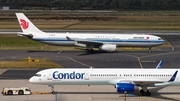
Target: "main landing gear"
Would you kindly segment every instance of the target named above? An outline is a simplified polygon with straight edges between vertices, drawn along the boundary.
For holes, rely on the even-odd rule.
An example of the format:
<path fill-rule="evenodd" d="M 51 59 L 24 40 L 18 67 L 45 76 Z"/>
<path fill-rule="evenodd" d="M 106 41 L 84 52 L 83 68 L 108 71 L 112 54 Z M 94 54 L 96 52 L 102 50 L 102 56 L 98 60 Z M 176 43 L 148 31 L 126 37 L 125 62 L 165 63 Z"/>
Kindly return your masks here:
<path fill-rule="evenodd" d="M 54 85 L 49 85 L 50 88 L 51 86 L 51 92 L 52 90 L 51 94 L 55 95 L 55 99 L 57 100 L 54 101 L 58 101 L 58 92 L 55 92 L 54 89 Z"/>
<path fill-rule="evenodd" d="M 151 96 L 151 94 L 147 88 L 146 86 L 141 86 L 142 89 L 140 91 L 141 95 L 144 96 Z"/>
<path fill-rule="evenodd" d="M 93 53 L 95 51 L 92 49 L 86 49 L 85 51 L 88 53 Z"/>
<path fill-rule="evenodd" d="M 94 52 L 93 47 L 94 49 L 94 45 L 89 44 L 91 45 L 86 45 L 87 49 L 86 50 L 87 53 L 93 53 Z"/>
<path fill-rule="evenodd" d="M 140 91 L 140 92 L 142 96 L 151 96 L 151 94 L 148 89 L 146 93 L 142 88 Z"/>

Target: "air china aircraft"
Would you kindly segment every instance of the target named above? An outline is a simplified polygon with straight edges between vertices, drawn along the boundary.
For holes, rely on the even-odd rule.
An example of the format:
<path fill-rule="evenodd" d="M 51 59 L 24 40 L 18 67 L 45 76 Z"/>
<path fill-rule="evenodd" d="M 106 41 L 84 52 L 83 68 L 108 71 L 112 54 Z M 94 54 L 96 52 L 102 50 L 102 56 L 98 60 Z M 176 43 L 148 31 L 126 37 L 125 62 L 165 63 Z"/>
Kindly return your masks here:
<path fill-rule="evenodd" d="M 21 28 L 23 32 L 22 33 L 18 33 L 19 36 L 25 36 L 33 40 L 40 42 L 54 45 L 65 46 L 73 46 L 73 45 L 82 47 L 86 47 L 86 51 L 88 52 L 92 52 L 94 51 L 93 48 L 97 48 L 100 50 L 105 51 L 112 52 L 116 51 L 116 48 L 119 47 L 147 47 L 149 48 L 149 52 L 151 52 L 151 48 L 157 46 L 161 45 L 165 43 L 165 41 L 160 38 L 160 37 L 152 35 L 147 35 L 141 34 L 143 35 L 133 34 L 106 34 L 100 33 L 102 34 L 92 33 L 82 33 L 84 34 L 76 33 L 46 33 L 38 29 L 23 13 L 16 13 L 17 18 L 19 22 Z"/>
<path fill-rule="evenodd" d="M 180 69 L 103 69 L 97 69 L 93 68 L 87 69 L 83 69 L 81 68 L 77 69 L 71 68 L 73 69 L 62 69 L 56 68 L 58 69 L 47 69 L 37 72 L 34 76 L 29 79 L 29 82 L 33 83 L 38 84 L 48 85 L 52 87 L 52 92 L 54 92 L 54 85 L 111 85 L 115 86 L 116 89 L 118 93 L 127 93 L 134 92 L 138 90 L 142 95 L 143 96 L 151 96 L 151 94 L 149 90 L 148 91 L 148 87 L 155 87 L 176 86 L 180 86 L 180 75 L 178 72 Z"/>

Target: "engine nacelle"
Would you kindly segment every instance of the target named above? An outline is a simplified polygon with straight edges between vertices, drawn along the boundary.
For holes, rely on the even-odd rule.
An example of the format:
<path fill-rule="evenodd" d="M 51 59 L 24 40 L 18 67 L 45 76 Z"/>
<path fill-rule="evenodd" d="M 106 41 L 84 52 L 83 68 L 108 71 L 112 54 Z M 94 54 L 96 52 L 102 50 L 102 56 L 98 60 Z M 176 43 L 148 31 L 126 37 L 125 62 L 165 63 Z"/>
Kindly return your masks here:
<path fill-rule="evenodd" d="M 139 88 L 137 87 L 133 84 L 129 83 L 117 83 L 116 86 L 117 92 L 122 93 L 126 93 L 133 92 L 137 89 Z"/>
<path fill-rule="evenodd" d="M 99 47 L 100 50 L 112 52 L 116 50 L 116 45 L 103 45 Z"/>

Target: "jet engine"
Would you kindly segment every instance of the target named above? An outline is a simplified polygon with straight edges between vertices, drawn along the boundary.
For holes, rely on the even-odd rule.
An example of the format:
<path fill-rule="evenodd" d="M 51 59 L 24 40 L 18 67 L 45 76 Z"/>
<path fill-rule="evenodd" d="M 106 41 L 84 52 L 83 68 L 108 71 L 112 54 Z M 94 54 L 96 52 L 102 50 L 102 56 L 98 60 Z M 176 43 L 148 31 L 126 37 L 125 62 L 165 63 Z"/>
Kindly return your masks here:
<path fill-rule="evenodd" d="M 116 50 L 116 45 L 103 45 L 99 47 L 99 50 L 105 51 L 112 52 Z"/>
<path fill-rule="evenodd" d="M 126 93 L 133 92 L 139 88 L 133 84 L 129 83 L 117 83 L 116 86 L 117 92 L 120 93 Z"/>

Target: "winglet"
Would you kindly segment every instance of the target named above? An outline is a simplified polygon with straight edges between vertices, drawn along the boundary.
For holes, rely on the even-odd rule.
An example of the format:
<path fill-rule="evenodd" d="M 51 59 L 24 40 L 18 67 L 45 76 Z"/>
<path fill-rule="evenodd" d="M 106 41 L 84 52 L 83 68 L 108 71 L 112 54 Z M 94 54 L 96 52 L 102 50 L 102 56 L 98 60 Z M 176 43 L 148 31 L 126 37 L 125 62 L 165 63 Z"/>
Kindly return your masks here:
<path fill-rule="evenodd" d="M 176 78 L 178 71 L 176 71 L 173 75 L 168 82 L 173 82 Z"/>
<path fill-rule="evenodd" d="M 163 61 L 162 59 L 157 66 L 156 69 L 160 69 L 162 67 Z"/>

